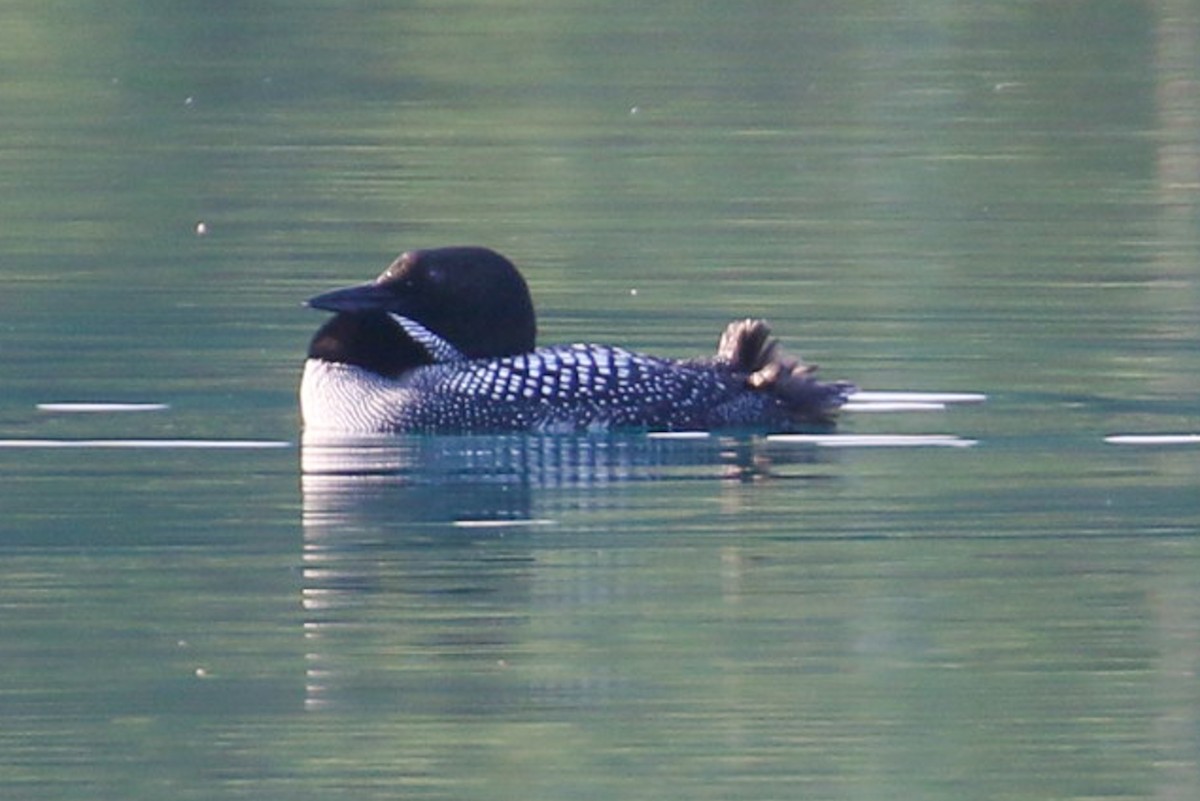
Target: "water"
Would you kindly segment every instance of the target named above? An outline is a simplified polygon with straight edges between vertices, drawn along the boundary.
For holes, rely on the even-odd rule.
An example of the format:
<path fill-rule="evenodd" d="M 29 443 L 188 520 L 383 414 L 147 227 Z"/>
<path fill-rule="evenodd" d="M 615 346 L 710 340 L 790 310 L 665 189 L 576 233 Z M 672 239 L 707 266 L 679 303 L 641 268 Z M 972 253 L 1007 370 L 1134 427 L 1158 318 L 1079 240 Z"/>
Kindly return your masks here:
<path fill-rule="evenodd" d="M 166 798 L 1192 798 L 1200 788 L 1198 464 L 1200 196 L 1200 32 L 1188 3 L 826 5 L 817 3 L 564 4 L 258 4 L 254 6 L 13 3 L 0 30 L 3 297 L 0 369 L 0 785 L 6 798 Z M 355 444 L 300 442 L 294 395 L 305 344 L 321 317 L 299 303 L 319 291 L 371 277 L 405 247 L 487 243 L 522 264 L 538 302 L 542 342 L 596 340 L 677 356 L 708 352 L 729 318 L 766 316 L 789 347 L 871 391 L 985 393 L 986 402 L 845 414 L 838 441 L 652 437 L 404 438 Z"/>

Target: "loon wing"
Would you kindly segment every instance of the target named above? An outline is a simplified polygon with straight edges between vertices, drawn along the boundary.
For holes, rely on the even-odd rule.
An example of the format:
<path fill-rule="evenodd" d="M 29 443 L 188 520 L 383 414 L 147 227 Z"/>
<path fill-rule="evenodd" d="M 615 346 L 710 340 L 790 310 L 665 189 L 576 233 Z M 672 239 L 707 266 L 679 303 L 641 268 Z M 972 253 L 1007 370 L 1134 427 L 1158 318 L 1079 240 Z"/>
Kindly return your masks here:
<path fill-rule="evenodd" d="M 399 325 L 411 339 L 423 348 L 435 364 L 466 361 L 466 356 L 447 340 L 436 334 L 415 320 L 393 313 L 389 313 L 390 317 Z"/>

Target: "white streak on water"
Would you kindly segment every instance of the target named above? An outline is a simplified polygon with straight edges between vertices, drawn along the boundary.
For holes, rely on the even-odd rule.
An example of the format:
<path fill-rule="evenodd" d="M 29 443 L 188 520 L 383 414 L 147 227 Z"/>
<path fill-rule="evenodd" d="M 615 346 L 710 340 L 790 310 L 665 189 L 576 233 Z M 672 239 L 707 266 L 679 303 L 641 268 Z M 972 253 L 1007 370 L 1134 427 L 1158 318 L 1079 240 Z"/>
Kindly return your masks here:
<path fill-rule="evenodd" d="M 887 412 L 910 411 L 941 411 L 946 409 L 946 403 L 920 402 L 859 402 L 851 401 L 841 407 L 841 411 L 854 412 Z"/>
<path fill-rule="evenodd" d="M 1157 435 L 1111 435 L 1104 438 L 1105 442 L 1112 444 L 1141 445 L 1200 444 L 1200 434 L 1161 434 Z"/>
<path fill-rule="evenodd" d="M 887 391 L 859 391 L 848 397 L 851 403 L 932 403 L 939 404 L 962 403 L 981 403 L 987 400 L 987 395 L 979 393 L 942 392 L 909 392 Z"/>
<path fill-rule="evenodd" d="M 285 441 L 253 440 L 152 439 L 132 440 L 128 439 L 68 440 L 44 439 L 0 439 L 0 448 L 92 449 L 266 449 L 291 447 L 292 443 Z"/>
<path fill-rule="evenodd" d="M 473 519 L 454 520 L 452 526 L 462 528 L 491 528 L 517 526 L 530 526 L 553 525 L 556 521 L 549 519 L 533 518 L 535 519 L 501 519 L 491 520 Z"/>
<path fill-rule="evenodd" d="M 161 411 L 169 408 L 168 404 L 162 403 L 116 403 L 94 402 L 49 402 L 47 403 L 39 403 L 36 408 L 40 411 L 58 413 L 97 413 L 130 412 Z"/>
<path fill-rule="evenodd" d="M 892 435 L 806 434 L 784 434 L 767 436 L 769 442 L 811 444 L 826 447 L 950 447 L 963 448 L 977 445 L 977 440 L 966 439 L 953 435 L 938 434 L 932 435 Z"/>

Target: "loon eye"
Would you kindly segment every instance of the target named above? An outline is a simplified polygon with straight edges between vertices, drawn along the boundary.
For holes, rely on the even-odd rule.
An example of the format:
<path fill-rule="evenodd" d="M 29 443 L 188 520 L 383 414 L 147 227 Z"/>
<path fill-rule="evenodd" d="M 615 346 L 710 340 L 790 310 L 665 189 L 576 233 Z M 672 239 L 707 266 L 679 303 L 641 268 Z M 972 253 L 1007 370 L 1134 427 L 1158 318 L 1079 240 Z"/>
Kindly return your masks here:
<path fill-rule="evenodd" d="M 431 267 L 424 272 L 424 282 L 429 285 L 436 287 L 440 287 L 446 283 L 446 275 L 445 271 L 437 267 Z"/>
<path fill-rule="evenodd" d="M 398 289 L 405 293 L 410 293 L 415 290 L 418 282 L 411 276 L 399 270 L 394 269 L 394 265 L 383 272 L 375 281 L 376 285 L 385 285 L 393 289 Z"/>
<path fill-rule="evenodd" d="M 419 252 L 404 252 L 390 264 L 377 279 L 377 283 L 393 282 L 405 286 L 410 286 L 414 283 L 410 275 L 418 262 Z"/>

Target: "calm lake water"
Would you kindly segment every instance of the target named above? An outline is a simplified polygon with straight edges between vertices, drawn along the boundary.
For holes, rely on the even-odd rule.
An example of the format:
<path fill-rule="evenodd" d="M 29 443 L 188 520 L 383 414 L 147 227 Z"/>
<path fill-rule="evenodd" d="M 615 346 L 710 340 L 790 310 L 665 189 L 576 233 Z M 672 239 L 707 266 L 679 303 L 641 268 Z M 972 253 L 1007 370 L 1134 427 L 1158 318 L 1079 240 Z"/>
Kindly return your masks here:
<path fill-rule="evenodd" d="M 0 14 L 0 182 L 0 483 L 0 796 L 17 799 L 1182 799 L 1200 795 L 1200 443 L 1121 443 L 1106 436 L 1200 433 L 1200 29 L 1191 2 L 800 3 L 253 3 L 17 2 Z M 294 395 L 307 340 L 322 318 L 299 304 L 322 290 L 372 277 L 404 248 L 486 243 L 522 264 L 538 302 L 542 342 L 596 340 L 679 357 L 710 352 L 728 319 L 766 316 L 789 347 L 869 390 L 982 392 L 988 400 L 935 411 L 845 414 L 842 434 L 947 437 L 888 447 L 760 438 L 554 437 L 397 438 L 348 443 L 301 443 Z M 158 404 L 163 408 L 82 412 L 37 408 L 63 402 Z"/>

